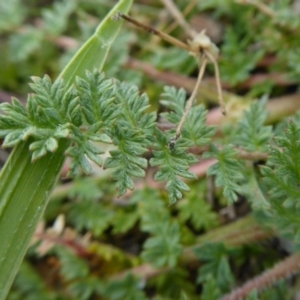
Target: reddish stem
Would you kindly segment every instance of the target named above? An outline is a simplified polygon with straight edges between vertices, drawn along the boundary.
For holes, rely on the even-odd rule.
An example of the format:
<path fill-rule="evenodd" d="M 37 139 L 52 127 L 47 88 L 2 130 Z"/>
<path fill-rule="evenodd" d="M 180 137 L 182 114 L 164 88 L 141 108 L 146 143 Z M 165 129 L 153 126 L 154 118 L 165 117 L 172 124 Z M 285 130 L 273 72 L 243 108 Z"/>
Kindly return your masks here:
<path fill-rule="evenodd" d="M 243 299 L 248 295 L 254 290 L 261 290 L 273 284 L 281 279 L 288 277 L 300 271 L 300 253 L 295 253 L 277 264 L 271 269 L 268 270 L 262 274 L 249 281 L 239 288 L 224 296 L 221 300 L 232 300 Z"/>

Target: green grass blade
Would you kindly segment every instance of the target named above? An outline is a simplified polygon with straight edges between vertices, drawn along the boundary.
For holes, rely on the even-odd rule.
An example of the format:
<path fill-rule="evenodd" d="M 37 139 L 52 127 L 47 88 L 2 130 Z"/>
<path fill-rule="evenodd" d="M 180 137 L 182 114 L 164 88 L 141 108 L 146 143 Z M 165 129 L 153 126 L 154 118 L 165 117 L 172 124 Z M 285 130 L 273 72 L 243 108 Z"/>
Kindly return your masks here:
<path fill-rule="evenodd" d="M 123 0 L 116 5 L 100 24 L 93 35 L 89 39 L 80 49 L 61 73 L 60 76 L 64 78 L 66 84 L 71 84 L 74 82 L 75 76 L 83 77 L 87 69 L 92 70 L 97 67 L 98 69 L 102 69 L 107 56 L 111 45 L 115 39 L 120 29 L 123 22 L 122 20 L 113 20 L 113 17 L 119 12 L 128 12 L 132 3 L 132 0 Z"/>
<path fill-rule="evenodd" d="M 0 192 L 1 193 L 0 206 L 0 300 L 5 299 L 11 285 L 22 261 L 35 228 L 43 213 L 47 204 L 47 199 L 57 179 L 64 161 L 64 150 L 67 146 L 67 142 L 60 144 L 59 151 L 55 155 L 49 154 L 44 157 L 35 163 L 31 163 L 31 157 L 28 148 L 30 143 L 23 143 L 15 148 L 1 173 L 0 182 Z"/>
<path fill-rule="evenodd" d="M 44 157 L 32 164 L 29 149 L 29 142 L 25 142 L 17 146 L 12 153 L 5 165 L 0 174 L 0 299 L 2 300 L 6 298 L 20 265 L 26 253 L 30 239 L 47 205 L 48 198 L 56 182 L 65 159 L 64 153 L 68 146 L 68 141 L 61 140 L 57 151 L 53 154 L 49 153 Z M 132 0 L 124 0 L 119 2 L 104 20 L 97 29 L 95 34 L 84 44 L 60 75 L 69 86 L 74 82 L 75 76 L 83 76 L 86 70 L 101 69 L 105 61 L 111 44 L 115 38 L 122 24 L 122 20 L 117 22 L 112 20 L 112 16 L 118 11 L 127 13 L 132 3 Z"/>

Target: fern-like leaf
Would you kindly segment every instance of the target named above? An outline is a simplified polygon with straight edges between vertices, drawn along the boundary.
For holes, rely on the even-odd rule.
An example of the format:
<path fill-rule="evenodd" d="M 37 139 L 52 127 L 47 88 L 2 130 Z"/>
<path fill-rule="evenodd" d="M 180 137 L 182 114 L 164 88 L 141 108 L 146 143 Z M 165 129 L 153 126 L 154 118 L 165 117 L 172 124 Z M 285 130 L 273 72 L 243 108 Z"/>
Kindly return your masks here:
<path fill-rule="evenodd" d="M 116 183 L 119 195 L 123 195 L 128 189 L 132 190 L 134 187 L 134 183 L 132 177 L 145 177 L 145 169 L 147 166 L 147 160 L 141 156 L 147 151 L 147 149 L 153 139 L 152 131 L 155 125 L 155 121 L 156 117 L 155 113 L 146 114 L 146 111 L 149 107 L 147 95 L 142 95 L 140 96 L 137 88 L 123 84 L 117 83 L 116 92 L 116 100 L 120 113 L 116 121 L 112 127 L 109 133 L 114 145 L 119 149 L 110 151 L 111 157 L 107 158 L 104 164 L 104 168 L 114 168 L 113 177 L 117 182 Z"/>
<path fill-rule="evenodd" d="M 157 181 L 167 181 L 166 189 L 167 189 L 169 195 L 170 203 L 175 203 L 178 199 L 182 198 L 182 192 L 186 192 L 190 190 L 188 186 L 179 178 L 182 177 L 189 179 L 196 179 L 197 177 L 192 172 L 188 171 L 190 165 L 198 161 L 192 154 L 186 153 L 189 145 L 191 145 L 186 140 L 182 138 L 177 141 L 175 149 L 171 151 L 168 144 L 170 138 L 158 129 L 155 130 L 156 141 L 153 146 L 154 150 L 153 152 L 154 158 L 151 158 L 150 162 L 151 166 L 160 166 L 160 170 L 155 174 L 154 179 Z"/>
<path fill-rule="evenodd" d="M 124 279 L 111 281 L 106 284 L 101 294 L 106 298 L 104 299 L 119 300 L 147 300 L 147 298 L 143 290 L 143 285 L 140 279 L 134 277 L 133 275 L 129 274 Z"/>
<path fill-rule="evenodd" d="M 206 126 L 206 119 L 207 111 L 203 105 L 198 105 L 200 106 L 193 107 L 189 113 L 182 130 L 182 137 L 190 141 L 192 146 L 200 146 L 204 145 L 208 143 L 215 132 L 215 128 L 212 126 Z M 173 87 L 168 87 L 168 86 L 164 88 L 164 93 L 162 94 L 163 100 L 160 102 L 167 107 L 172 111 L 165 113 L 160 114 L 167 119 L 171 123 L 177 125 L 180 121 L 185 109 L 186 93 L 182 88 L 178 90 Z"/>
<path fill-rule="evenodd" d="M 270 155 L 267 166 L 261 167 L 262 173 L 264 177 L 264 181 L 269 189 L 268 194 L 272 209 L 273 214 L 278 217 L 274 218 L 279 229 L 291 236 L 297 243 L 300 243 L 300 233 L 299 228 L 300 220 L 299 216 L 300 210 L 299 200 L 300 196 L 299 186 L 300 178 L 300 127 L 292 119 L 288 124 L 286 129 L 282 135 L 275 138 L 274 143 L 271 147 Z"/>
<path fill-rule="evenodd" d="M 182 251 L 181 240 L 181 233 L 177 220 L 172 220 L 170 210 L 167 205 L 166 200 L 162 198 L 160 192 L 154 189 L 144 189 L 133 192 L 132 203 L 137 204 L 137 212 L 140 217 L 141 230 L 150 234 L 152 236 L 144 243 L 142 255 L 143 259 L 157 266 L 168 266 L 172 267 L 175 266 Z"/>
<path fill-rule="evenodd" d="M 180 177 L 191 179 L 196 179 L 196 177 L 192 172 L 188 171 L 190 165 L 196 163 L 197 159 L 191 154 L 186 153 L 189 147 L 207 144 L 212 136 L 215 132 L 214 128 L 206 125 L 206 110 L 202 104 L 191 109 L 183 127 L 180 139 L 176 143 L 174 149 L 170 149 L 169 142 L 175 133 L 175 128 L 164 133 L 158 130 L 155 131 L 156 141 L 153 146 L 154 150 L 153 153 L 154 157 L 150 161 L 151 166 L 159 166 L 160 170 L 156 173 L 154 177 L 156 181 L 167 181 L 166 189 L 169 195 L 170 203 L 174 203 L 183 196 L 183 192 L 189 191 L 189 188 Z M 173 87 L 165 87 L 161 102 L 165 106 L 171 111 L 160 114 L 174 125 L 178 125 L 184 113 L 186 98 L 186 92 L 182 89 L 177 90 Z"/>
<path fill-rule="evenodd" d="M 73 142 L 66 152 L 72 159 L 71 168 L 71 172 L 76 175 L 82 170 L 86 173 L 91 173 L 91 166 L 87 159 L 88 158 L 98 165 L 102 165 L 102 160 L 100 156 L 104 151 L 97 145 L 93 142 L 111 143 L 111 139 L 108 134 L 108 130 L 112 125 L 119 111 L 115 102 L 115 88 L 112 80 L 104 78 L 103 74 L 96 71 L 95 72 L 86 72 L 86 79 L 76 78 L 76 84 L 77 92 L 80 96 L 79 102 L 81 110 L 85 120 L 89 124 L 88 128 L 84 131 L 76 126 L 70 126 L 72 133 L 71 138 Z"/>
<path fill-rule="evenodd" d="M 205 153 L 205 157 L 218 159 L 218 162 L 210 167 L 207 174 L 216 176 L 216 185 L 219 187 L 224 187 L 223 194 L 228 200 L 230 204 L 237 200 L 237 194 L 242 192 L 241 191 L 239 183 L 244 179 L 244 176 L 242 175 L 243 167 L 242 163 L 237 159 L 238 152 L 230 145 L 226 146 L 222 149 L 218 149 L 213 143 L 210 147 L 211 152 Z"/>
<path fill-rule="evenodd" d="M 161 226 L 157 226 L 157 231 L 154 236 L 147 239 L 143 246 L 142 258 L 146 261 L 153 263 L 155 266 L 160 267 L 166 266 L 173 267 L 177 264 L 178 259 L 180 256 L 182 251 L 182 247 L 180 244 L 180 229 L 178 223 L 165 220 L 164 222 L 160 222 Z"/>
<path fill-rule="evenodd" d="M 119 149 L 110 151 L 111 157 L 107 158 L 104 164 L 104 168 L 115 168 L 113 174 L 113 178 L 117 181 L 116 185 L 119 193 L 119 195 L 123 195 L 128 189 L 133 190 L 134 186 L 134 183 L 131 177 L 145 177 L 145 169 L 147 166 L 147 160 L 141 156 L 148 150 L 142 146 L 145 140 L 145 136 L 140 136 L 136 131 L 129 128 L 124 128 L 115 124 L 111 131 L 111 135 L 113 139 L 113 142 Z"/>
<path fill-rule="evenodd" d="M 249 110 L 245 111 L 243 116 L 241 120 L 238 125 L 238 132 L 236 136 L 236 140 L 240 146 L 249 151 L 266 151 L 271 135 L 272 131 L 272 126 L 264 126 L 264 121 L 265 123 L 267 117 L 266 104 L 267 99 L 264 96 L 264 98 L 256 102 L 251 105 Z"/>
<path fill-rule="evenodd" d="M 213 275 L 218 285 L 223 291 L 228 292 L 233 284 L 234 282 L 234 278 L 230 268 L 229 261 L 229 254 L 234 254 L 233 250 L 227 248 L 221 244 L 206 244 L 201 247 L 196 249 L 195 252 L 201 261 L 205 262 L 204 265 L 199 268 L 199 275 L 197 280 L 200 282 L 206 281 L 207 277 Z"/>
<path fill-rule="evenodd" d="M 72 1 L 64 0 L 65 1 L 58 2 L 54 2 L 53 7 L 51 8 L 44 9 L 42 12 L 44 24 L 43 25 L 43 30 L 44 30 L 49 34 L 55 35 L 59 35 L 61 33 L 66 29 L 68 22 L 69 17 L 76 7 L 76 1 Z"/>
<path fill-rule="evenodd" d="M 98 72 L 92 72 L 94 73 L 88 71 L 86 74 L 86 80 L 78 77 L 76 79 L 76 87 L 80 96 L 80 102 L 85 119 L 88 124 L 95 126 L 96 123 L 99 131 L 101 128 L 99 122 L 105 122 L 108 126 L 116 116 L 118 112 L 114 103 L 115 99 L 115 87 L 113 81 L 110 79 L 105 79 L 104 75 Z"/>
<path fill-rule="evenodd" d="M 0 134 L 3 138 L 5 136 L 3 147 L 11 147 L 16 145 L 21 141 L 27 140 L 31 136 L 35 140 L 30 144 L 30 149 L 33 153 L 31 159 L 35 160 L 49 152 L 55 152 L 57 148 L 59 139 L 69 135 L 69 126 L 73 121 L 75 126 L 79 126 L 81 122 L 80 112 L 78 108 L 78 98 L 74 89 L 66 91 L 62 80 L 57 80 L 55 84 L 52 84 L 51 80 L 47 75 L 42 78 L 32 77 L 34 82 L 30 85 L 36 93 L 28 96 L 27 106 L 26 110 L 17 99 L 13 99 L 11 104 L 4 103 L 0 106 L 0 110 L 4 111 L 7 115 L 1 115 L 0 120 L 1 129 Z"/>
<path fill-rule="evenodd" d="M 212 209 L 211 205 L 205 201 L 205 193 L 204 189 L 205 185 L 203 184 L 197 183 L 197 186 L 194 185 L 192 190 L 182 201 L 178 202 L 177 206 L 179 210 L 178 217 L 180 221 L 185 222 L 189 220 L 196 230 L 200 229 L 204 229 L 208 230 L 217 226 L 218 224 L 218 216 Z"/>

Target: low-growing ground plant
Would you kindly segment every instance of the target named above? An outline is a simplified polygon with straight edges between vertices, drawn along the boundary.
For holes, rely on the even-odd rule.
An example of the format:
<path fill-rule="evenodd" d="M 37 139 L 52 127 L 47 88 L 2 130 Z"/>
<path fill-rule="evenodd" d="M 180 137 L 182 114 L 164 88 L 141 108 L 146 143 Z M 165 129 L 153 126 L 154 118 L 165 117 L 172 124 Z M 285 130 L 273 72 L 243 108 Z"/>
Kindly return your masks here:
<path fill-rule="evenodd" d="M 0 175 L 0 299 L 103 299 L 114 300 L 133 299 L 205 299 L 295 299 L 298 292 L 299 246 L 300 119 L 297 111 L 300 106 L 300 97 L 298 93 L 300 42 L 297 36 L 300 25 L 297 1 L 178 1 L 177 5 L 171 1 L 137 1 L 123 0 L 112 5 L 106 2 L 50 1 L 40 8 L 34 0 L 26 6 L 17 0 L 7 2 L 0 0 L 0 35 L 4 63 L 0 69 L 0 133 L 2 144 L 1 160 L 4 165 Z M 187 38 L 179 26 L 189 31 L 205 29 L 196 59 L 187 52 L 161 40 L 150 32 L 165 37 L 162 31 L 183 41 Z M 144 32 L 123 21 L 120 16 L 136 24 L 136 18 L 150 33 Z M 26 102 L 23 96 L 29 89 L 24 82 L 33 74 Z M 194 54 L 195 43 L 188 41 L 185 45 Z M 221 113 L 219 101 L 223 107 L 223 98 L 226 109 L 226 116 Z M 219 59 L 209 47 L 215 49 L 220 48 Z M 7 101 L 7 95 L 16 95 L 15 90 L 20 94 Z M 14 148 L 7 159 L 7 150 Z"/>

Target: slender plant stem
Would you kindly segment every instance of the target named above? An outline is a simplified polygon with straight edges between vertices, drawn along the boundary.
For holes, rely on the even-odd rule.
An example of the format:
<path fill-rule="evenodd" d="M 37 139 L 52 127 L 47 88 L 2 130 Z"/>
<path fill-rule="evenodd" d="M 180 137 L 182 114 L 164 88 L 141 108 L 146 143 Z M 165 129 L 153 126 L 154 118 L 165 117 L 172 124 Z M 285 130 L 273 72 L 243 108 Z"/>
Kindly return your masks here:
<path fill-rule="evenodd" d="M 178 23 L 185 31 L 191 38 L 193 38 L 195 37 L 197 33 L 195 31 L 187 22 L 180 11 L 179 11 L 177 7 L 172 0 L 162 0 L 163 3 L 170 12 L 174 18 Z"/>
<path fill-rule="evenodd" d="M 244 299 L 248 295 L 254 290 L 261 290 L 282 279 L 289 277 L 294 274 L 300 272 L 300 253 L 295 253 L 277 264 L 272 268 L 268 270 L 262 274 L 254 278 L 246 283 L 242 286 L 236 289 L 229 294 L 225 295 L 221 300 L 229 300 Z"/>
<path fill-rule="evenodd" d="M 196 84 L 192 93 L 188 101 L 187 102 L 184 113 L 177 128 L 176 133 L 174 138 L 175 142 L 179 138 L 185 121 L 197 95 L 198 90 L 202 80 L 206 67 L 208 61 L 204 57 L 204 59 L 200 68 L 199 73 Z"/>
<path fill-rule="evenodd" d="M 183 17 L 190 13 L 194 8 L 197 5 L 198 1 L 196 0 L 194 0 L 190 2 L 183 11 L 183 14 L 182 12 Z M 171 24 L 165 29 L 165 32 L 169 33 L 171 32 L 177 27 L 178 23 L 179 22 L 175 21 Z"/>
<path fill-rule="evenodd" d="M 125 65 L 128 68 L 135 70 L 139 70 L 148 76 L 156 80 L 161 81 L 166 84 L 184 88 L 187 92 L 191 93 L 194 89 L 197 79 L 188 77 L 183 75 L 174 73 L 169 71 L 164 71 L 158 70 L 150 64 L 133 58 L 129 58 Z M 207 81 L 202 81 L 201 89 L 198 90 L 199 95 L 206 99 L 210 99 L 212 101 L 216 103 L 218 102 L 218 96 L 215 92 L 215 90 L 212 84 L 207 84 Z M 228 101 L 232 97 L 238 97 L 238 96 L 225 92 L 224 95 L 225 100 Z"/>
<path fill-rule="evenodd" d="M 276 13 L 269 7 L 260 1 L 254 0 L 236 0 L 237 3 L 246 5 L 250 5 L 254 6 L 263 13 L 268 16 L 272 18 L 275 17 Z"/>
<path fill-rule="evenodd" d="M 215 58 L 212 54 L 207 51 L 205 51 L 205 54 L 210 60 L 213 64 L 214 65 L 216 82 L 217 89 L 219 101 L 221 109 L 222 114 L 225 115 L 226 115 L 226 109 L 223 97 L 223 94 L 221 84 L 219 69 L 218 64 Z"/>
<path fill-rule="evenodd" d="M 162 39 L 187 51 L 190 51 L 190 49 L 188 45 L 177 39 L 159 30 L 152 27 L 146 25 L 132 18 L 131 17 L 121 13 L 118 13 L 117 17 L 120 17 L 133 24 L 136 26 L 141 28 L 147 32 L 154 34 L 162 38 Z"/>

